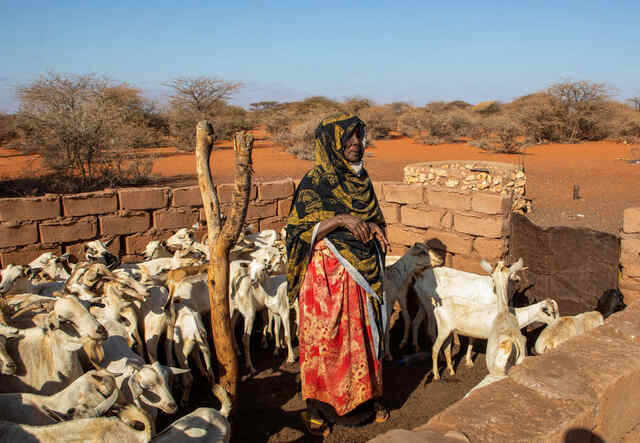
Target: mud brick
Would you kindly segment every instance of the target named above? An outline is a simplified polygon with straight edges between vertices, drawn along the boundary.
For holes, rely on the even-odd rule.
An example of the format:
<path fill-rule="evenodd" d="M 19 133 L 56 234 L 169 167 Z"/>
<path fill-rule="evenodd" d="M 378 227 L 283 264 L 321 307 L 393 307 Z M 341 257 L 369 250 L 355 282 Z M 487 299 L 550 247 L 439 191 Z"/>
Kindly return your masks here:
<path fill-rule="evenodd" d="M 424 210 L 412 208 L 404 205 L 401 209 L 401 219 L 403 224 L 411 226 L 426 228 L 439 228 L 441 225 L 441 221 L 446 212 L 442 210 Z"/>
<path fill-rule="evenodd" d="M 386 202 L 391 202 L 409 204 L 418 204 L 423 203 L 423 186 L 420 184 L 383 184 L 383 190 Z"/>
<path fill-rule="evenodd" d="M 148 213 L 143 211 L 122 211 L 116 214 L 101 216 L 100 219 L 101 232 L 103 236 L 112 236 L 126 234 L 131 234 L 148 230 L 150 226 L 150 217 Z"/>
<path fill-rule="evenodd" d="M 459 214 L 454 214 L 454 229 L 459 232 L 485 237 L 496 238 L 502 237 L 508 233 L 508 226 L 505 218 L 499 217 L 478 217 Z"/>
<path fill-rule="evenodd" d="M 492 239 L 480 237 L 474 239 L 473 247 L 474 251 L 482 258 L 495 260 L 503 258 L 508 249 L 508 242 L 504 239 Z"/>
<path fill-rule="evenodd" d="M 34 221 L 48 219 L 57 217 L 61 215 L 60 201 L 58 196 L 43 196 L 45 197 L 25 198 L 6 198 L 0 199 L 0 222 L 5 221 L 19 222 L 20 221 Z"/>
<path fill-rule="evenodd" d="M 158 210 L 153 212 L 153 225 L 156 229 L 163 230 L 177 229 L 185 227 L 189 227 L 198 222 L 200 213 L 199 209 L 172 208 L 165 210 Z"/>
<path fill-rule="evenodd" d="M 410 228 L 400 224 L 393 224 L 387 227 L 387 233 L 388 239 L 392 244 L 410 246 L 417 242 L 424 242 L 427 236 L 427 231 L 414 228 Z"/>
<path fill-rule="evenodd" d="M 277 214 L 280 216 L 288 217 L 291 206 L 293 199 L 291 198 L 287 198 L 289 199 L 279 200 L 277 204 Z"/>
<path fill-rule="evenodd" d="M 218 197 L 221 203 L 232 202 L 233 194 L 234 184 L 230 183 L 231 184 L 221 184 L 216 186 Z M 256 200 L 258 192 L 257 186 L 254 184 L 252 184 L 250 190 L 249 200 Z"/>
<path fill-rule="evenodd" d="M 283 180 L 260 183 L 258 186 L 258 199 L 263 201 L 289 198 L 293 195 L 294 189 L 293 179 L 285 179 Z"/>
<path fill-rule="evenodd" d="M 426 189 L 426 199 L 430 207 L 449 209 L 461 211 L 470 210 L 472 205 L 472 195 L 464 193 L 447 191 L 446 190 Z"/>
<path fill-rule="evenodd" d="M 400 205 L 395 203 L 380 203 L 380 207 L 384 217 L 387 224 L 398 223 L 401 221 L 400 214 Z"/>
<path fill-rule="evenodd" d="M 187 206 L 194 207 L 198 207 L 203 205 L 202 196 L 199 186 L 191 186 L 178 188 L 173 189 L 172 206 L 177 207 L 182 207 Z"/>
<path fill-rule="evenodd" d="M 259 230 L 262 231 L 269 229 L 273 229 L 279 233 L 282 228 L 286 226 L 287 217 L 275 216 L 273 217 L 265 218 L 259 220 Z"/>
<path fill-rule="evenodd" d="M 630 238 L 621 238 L 621 254 L 631 259 L 632 263 L 640 259 L 640 239 Z"/>
<path fill-rule="evenodd" d="M 27 245 L 38 242 L 38 231 L 36 223 L 0 223 L 0 248 Z"/>
<path fill-rule="evenodd" d="M 102 214 L 111 213 L 118 209 L 118 205 L 116 192 L 108 189 L 107 191 L 82 193 L 62 196 L 62 200 L 63 212 L 65 216 L 81 216 Z"/>
<path fill-rule="evenodd" d="M 473 238 L 467 235 L 452 232 L 448 232 L 435 229 L 429 229 L 426 233 L 426 237 L 428 241 L 432 242 L 436 240 L 442 243 L 446 249 L 446 251 L 455 254 L 460 254 L 471 255 L 472 251 Z"/>
<path fill-rule="evenodd" d="M 168 205 L 170 191 L 169 188 L 160 187 L 156 188 L 128 188 L 119 190 L 118 192 L 120 203 L 120 209 L 129 210 L 144 210 L 166 208 Z"/>
<path fill-rule="evenodd" d="M 9 264 L 20 265 L 26 265 L 44 253 L 51 252 L 58 256 L 62 255 L 62 246 L 57 246 L 46 248 L 39 244 L 29 246 L 19 249 L 0 253 L 0 261 L 3 268 Z"/>
<path fill-rule="evenodd" d="M 512 204 L 512 200 L 511 195 L 504 196 L 499 194 L 479 193 L 474 193 L 472 196 L 472 210 L 478 212 L 489 214 L 506 214 L 511 210 Z"/>
<path fill-rule="evenodd" d="M 640 233 L 640 207 L 634 207 L 625 209 L 623 215 L 623 231 L 626 233 Z"/>
<path fill-rule="evenodd" d="M 43 243 L 64 243 L 95 238 L 98 233 L 98 223 L 96 217 L 92 216 L 78 218 L 67 218 L 45 221 L 39 224 L 40 238 Z"/>
<path fill-rule="evenodd" d="M 261 205 L 259 200 L 258 202 L 250 204 L 247 209 L 246 220 L 254 221 L 263 218 L 271 217 L 276 215 L 277 211 L 277 206 L 275 202 L 270 203 L 262 204 Z"/>

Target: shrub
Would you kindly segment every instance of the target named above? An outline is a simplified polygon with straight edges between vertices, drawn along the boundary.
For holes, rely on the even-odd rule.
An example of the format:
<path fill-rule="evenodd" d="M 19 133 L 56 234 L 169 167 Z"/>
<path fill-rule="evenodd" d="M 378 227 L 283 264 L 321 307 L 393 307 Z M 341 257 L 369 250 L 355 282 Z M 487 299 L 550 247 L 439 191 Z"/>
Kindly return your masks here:
<path fill-rule="evenodd" d="M 119 175 L 112 165 L 121 163 L 122 151 L 151 144 L 157 139 L 157 134 L 148 126 L 145 111 L 146 102 L 141 95 L 141 91 L 125 83 L 117 84 L 110 79 L 91 75 L 71 75 L 51 73 L 30 83 L 18 87 L 17 94 L 20 104 L 17 116 L 19 130 L 24 140 L 21 146 L 42 156 L 46 166 L 56 171 L 55 175 L 72 191 L 94 189 L 107 183 L 115 184 L 127 182 L 130 177 L 125 174 Z"/>
<path fill-rule="evenodd" d="M 0 145 L 3 145 L 9 142 L 16 140 L 19 136 L 16 124 L 15 116 L 2 113 L 0 113 Z"/>
<path fill-rule="evenodd" d="M 501 108 L 499 103 L 496 101 L 486 101 L 477 104 L 471 108 L 472 111 L 483 115 L 489 115 L 494 114 L 499 112 Z"/>
<path fill-rule="evenodd" d="M 471 145 L 479 148 L 485 150 L 501 153 L 513 154 L 521 152 L 522 149 L 528 145 L 527 141 L 523 141 L 523 128 L 517 121 L 507 116 L 496 116 L 484 119 L 483 123 L 485 129 L 485 136 L 470 142 Z"/>
<path fill-rule="evenodd" d="M 367 137 L 371 140 L 387 138 L 391 135 L 391 131 L 397 126 L 397 120 L 391 108 L 387 106 L 371 106 L 361 110 L 359 117 L 367 124 Z"/>

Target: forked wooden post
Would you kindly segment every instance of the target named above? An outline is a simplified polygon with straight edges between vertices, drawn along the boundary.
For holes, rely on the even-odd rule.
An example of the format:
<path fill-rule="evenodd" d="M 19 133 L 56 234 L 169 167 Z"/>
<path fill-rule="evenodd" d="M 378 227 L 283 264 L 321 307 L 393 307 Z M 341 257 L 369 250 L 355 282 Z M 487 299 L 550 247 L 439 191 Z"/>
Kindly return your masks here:
<path fill-rule="evenodd" d="M 213 130 L 208 121 L 200 121 L 196 128 L 196 156 L 198 180 L 207 222 L 209 242 L 210 262 L 208 270 L 208 283 L 211 312 L 211 324 L 213 340 L 217 358 L 220 378 L 219 383 L 235 401 L 239 377 L 238 362 L 232 346 L 233 332 L 231 327 L 228 290 L 229 272 L 229 251 L 238 239 L 245 220 L 248 205 L 251 182 L 253 137 L 243 132 L 234 135 L 235 162 L 233 200 L 231 214 L 223 224 L 219 202 L 210 170 L 209 163 L 213 141 Z"/>

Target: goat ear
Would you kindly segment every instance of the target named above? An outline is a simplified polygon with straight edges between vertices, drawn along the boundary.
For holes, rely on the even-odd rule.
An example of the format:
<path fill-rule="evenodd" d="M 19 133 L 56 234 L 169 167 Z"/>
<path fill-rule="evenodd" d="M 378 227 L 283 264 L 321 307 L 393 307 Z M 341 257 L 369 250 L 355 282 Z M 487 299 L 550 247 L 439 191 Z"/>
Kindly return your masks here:
<path fill-rule="evenodd" d="M 490 263 L 489 264 L 486 260 L 482 259 L 480 265 L 482 269 L 489 273 L 493 272 L 493 268 Z"/>
<path fill-rule="evenodd" d="M 129 387 L 131 391 L 133 399 L 136 400 L 140 397 L 141 397 L 144 389 L 143 388 L 140 382 L 139 377 L 139 372 L 138 372 L 132 376 L 129 380 Z"/>
<path fill-rule="evenodd" d="M 183 374 L 191 371 L 189 370 L 191 369 L 184 369 L 172 367 L 165 367 L 171 374 L 176 375 Z"/>
<path fill-rule="evenodd" d="M 24 267 L 23 272 L 25 276 L 30 278 L 34 276 L 35 276 L 36 272 L 28 265 L 27 265 L 25 266 Z"/>
<path fill-rule="evenodd" d="M 513 264 L 509 267 L 509 271 L 510 273 L 514 273 L 519 271 L 523 269 L 523 258 L 521 257 L 517 262 Z"/>

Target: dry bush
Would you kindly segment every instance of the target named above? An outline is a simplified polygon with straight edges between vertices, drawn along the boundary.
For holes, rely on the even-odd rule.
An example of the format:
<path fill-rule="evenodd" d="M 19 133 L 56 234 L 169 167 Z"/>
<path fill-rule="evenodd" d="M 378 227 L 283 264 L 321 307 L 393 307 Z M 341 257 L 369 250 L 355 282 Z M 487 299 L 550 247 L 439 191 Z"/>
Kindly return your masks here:
<path fill-rule="evenodd" d="M 452 143 L 457 141 L 462 137 L 469 137 L 472 133 L 474 125 L 472 120 L 466 112 L 462 111 L 450 111 L 439 113 L 427 113 L 425 118 L 419 118 L 415 123 L 423 125 L 418 132 L 413 135 L 415 141 L 421 144 L 426 144 L 431 145 L 445 143 Z"/>
<path fill-rule="evenodd" d="M 484 150 L 501 153 L 513 154 L 520 153 L 529 143 L 523 139 L 523 127 L 515 120 L 508 116 L 500 115 L 485 118 L 481 123 L 484 127 L 485 135 L 479 139 L 471 141 L 470 144 Z"/>
<path fill-rule="evenodd" d="M 391 107 L 387 106 L 371 106 L 361 110 L 359 117 L 366 123 L 367 129 L 367 138 L 370 140 L 382 139 L 390 137 L 391 133 L 397 126 L 397 119 Z"/>
<path fill-rule="evenodd" d="M 287 151 L 295 155 L 299 158 L 306 160 L 314 160 L 315 156 L 315 130 L 325 116 L 320 117 L 311 117 L 307 120 L 292 127 L 290 133 L 290 137 L 284 145 Z"/>
<path fill-rule="evenodd" d="M 60 192 L 75 192 L 131 183 L 132 175 L 123 170 L 114 169 L 113 165 L 120 163 L 123 150 L 129 150 L 153 144 L 158 138 L 157 133 L 148 126 L 147 115 L 149 109 L 139 90 L 125 83 L 117 84 L 107 78 L 90 75 L 73 75 L 50 73 L 30 83 L 18 87 L 17 94 L 20 104 L 17 115 L 18 127 L 23 139 L 22 148 L 40 154 L 46 166 L 56 171 L 54 175 L 60 179 Z"/>
<path fill-rule="evenodd" d="M 496 101 L 486 101 L 477 104 L 471 107 L 471 110 L 476 113 L 483 115 L 489 115 L 498 113 L 501 109 L 500 103 Z"/>
<path fill-rule="evenodd" d="M 398 131 L 404 135 L 410 137 L 416 137 L 424 133 L 425 129 L 428 125 L 427 122 L 430 117 L 430 113 L 424 108 L 413 108 L 401 114 L 398 118 Z"/>
<path fill-rule="evenodd" d="M 18 139 L 19 136 L 15 116 L 6 114 L 4 113 L 0 113 L 0 146 Z"/>

